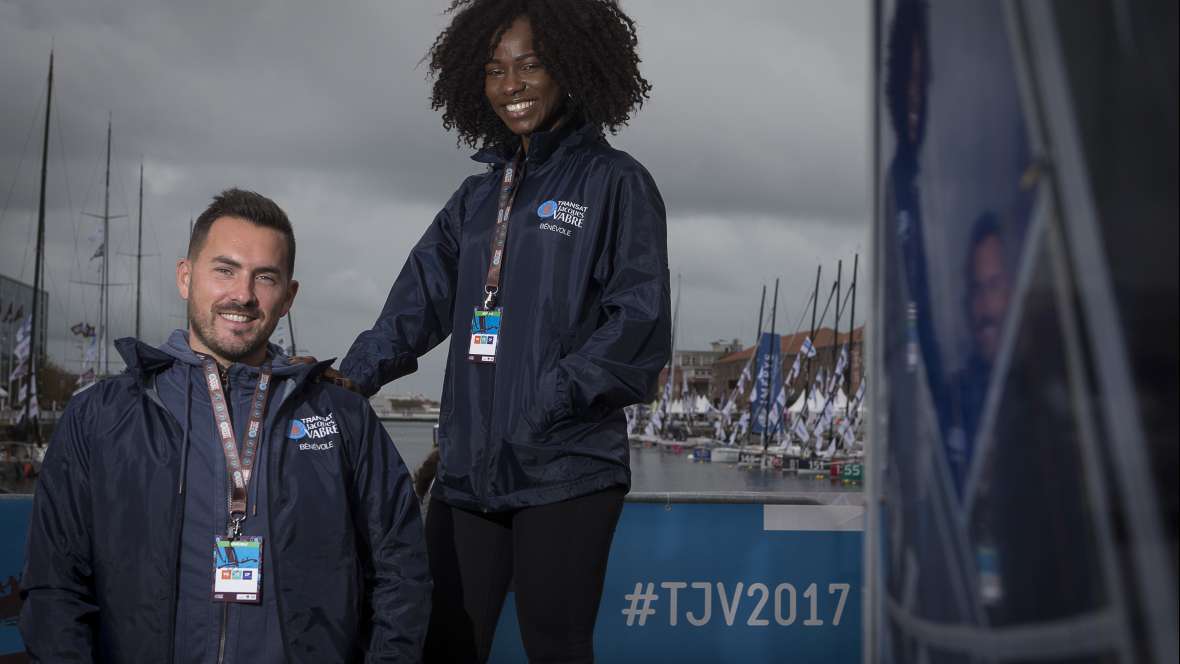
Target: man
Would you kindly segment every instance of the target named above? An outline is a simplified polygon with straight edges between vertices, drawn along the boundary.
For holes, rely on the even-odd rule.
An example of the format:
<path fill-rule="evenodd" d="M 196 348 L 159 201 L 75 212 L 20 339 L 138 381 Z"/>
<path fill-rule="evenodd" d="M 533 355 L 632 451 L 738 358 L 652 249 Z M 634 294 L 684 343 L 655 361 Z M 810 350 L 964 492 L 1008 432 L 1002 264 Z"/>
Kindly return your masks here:
<path fill-rule="evenodd" d="M 973 351 L 977 359 L 990 367 L 994 362 L 999 346 L 1002 327 L 1010 299 L 1011 281 L 999 225 L 993 213 L 986 213 L 976 220 L 969 245 L 967 274 L 968 286 L 968 313 L 974 345 Z"/>
<path fill-rule="evenodd" d="M 418 661 L 429 612 L 430 585 L 419 512 L 408 471 L 365 399 L 317 377 L 327 364 L 291 364 L 267 339 L 296 296 L 294 235 L 285 214 L 271 199 L 233 188 L 220 194 L 195 223 L 186 257 L 177 263 L 177 287 L 187 306 L 192 331 L 177 330 L 158 350 L 129 338 L 116 343 L 129 369 L 122 375 L 105 380 L 71 400 L 51 442 L 33 503 L 23 584 L 22 636 L 33 661 L 176 662 L 325 662 Z"/>
<path fill-rule="evenodd" d="M 977 443 L 976 439 L 994 363 L 997 355 L 1011 294 L 1012 282 L 1005 244 L 999 222 L 993 213 L 985 212 L 974 221 L 968 244 L 965 274 L 967 289 L 965 301 L 966 316 L 971 335 L 971 350 L 964 367 L 952 376 L 952 394 L 954 398 L 953 425 L 949 439 L 958 444 L 949 446 L 948 459 L 956 486 L 961 490 L 965 482 Z"/>

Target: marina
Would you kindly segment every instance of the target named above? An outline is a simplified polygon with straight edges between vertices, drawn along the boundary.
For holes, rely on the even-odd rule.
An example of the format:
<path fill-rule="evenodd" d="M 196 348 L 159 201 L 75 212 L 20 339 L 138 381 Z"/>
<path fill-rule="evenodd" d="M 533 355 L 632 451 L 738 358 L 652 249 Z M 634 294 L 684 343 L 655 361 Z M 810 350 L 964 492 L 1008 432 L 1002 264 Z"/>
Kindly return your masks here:
<path fill-rule="evenodd" d="M 690 454 L 665 452 L 656 447 L 633 446 L 631 450 L 632 493 L 669 492 L 683 493 L 748 492 L 787 494 L 810 492 L 860 494 L 862 486 L 831 480 L 829 474 L 817 479 L 805 475 L 785 474 L 779 470 L 754 467 L 740 467 L 735 463 L 714 462 L 710 463 L 693 462 Z M 385 426 L 408 468 L 414 472 L 431 451 L 433 425 L 429 423 L 387 422 Z M 728 448 L 715 448 L 715 453 Z"/>
<path fill-rule="evenodd" d="M 633 3 L 640 29 L 711 38 L 645 40 L 654 103 L 609 144 L 642 160 L 667 212 L 667 259 L 661 267 L 662 349 L 639 371 L 593 356 L 593 332 L 539 304 L 550 349 L 525 360 L 560 368 L 533 380 L 496 380 L 517 365 L 496 361 L 476 398 L 457 398 L 444 335 L 425 335 L 369 403 L 410 475 L 435 466 L 440 423 L 462 406 L 494 413 L 491 424 L 443 444 L 487 448 L 462 465 L 477 499 L 536 476 L 581 491 L 592 482 L 543 475 L 535 456 L 582 463 L 600 452 L 562 420 L 612 428 L 611 483 L 627 459 L 631 484 L 613 524 L 593 636 L 595 662 L 1180 662 L 1177 622 L 1177 317 L 1176 3 L 1115 1 L 968 3 L 880 0 L 868 3 Z M 12 101 L 4 122 L 0 263 L 0 664 L 53 659 L 25 653 L 21 614 L 47 586 L 26 571 L 47 561 L 64 566 L 62 597 L 89 612 L 76 624 L 94 629 L 97 653 L 109 607 L 97 594 L 117 585 L 162 626 L 131 635 L 167 632 L 167 595 L 182 585 L 109 577 L 137 561 L 138 573 L 168 568 L 113 554 L 104 566 L 79 566 L 89 544 L 133 549 L 112 528 L 149 536 L 193 520 L 142 517 L 209 497 L 186 478 L 207 475 L 188 455 L 218 450 L 205 438 L 113 455 L 104 440 L 139 442 L 101 431 L 55 449 L 71 397 L 125 370 L 113 340 L 131 335 L 151 345 L 201 322 L 176 292 L 172 273 L 193 233 L 192 211 L 220 186 L 243 186 L 280 199 L 299 235 L 300 342 L 289 310 L 268 335 L 286 355 L 342 360 L 385 301 L 388 287 L 425 227 L 446 229 L 453 176 L 484 168 L 419 115 L 402 113 L 403 99 L 424 96 L 421 56 L 439 7 L 335 5 L 288 19 L 286 12 L 209 11 L 207 25 L 189 22 L 204 10 L 78 13 L 55 0 L 22 5 L 0 28 L 15 55 L 0 70 Z M 251 499 L 271 514 L 292 512 L 289 496 L 326 515 L 265 530 L 272 551 L 309 541 L 359 570 L 374 563 L 331 527 L 370 524 L 362 546 L 393 539 L 382 518 L 358 518 L 357 487 L 399 478 L 396 467 L 357 463 L 356 429 L 302 450 L 306 415 L 294 408 L 260 426 L 272 472 Z M 540 186 L 515 232 L 571 249 L 591 236 L 610 207 Z M 341 609 L 308 590 L 324 569 L 319 553 L 283 586 L 320 603 L 278 632 L 287 658 Z M 531 587 L 512 569 L 488 662 L 529 662 L 516 609 Z M 756 92 L 757 103 L 701 102 L 701 80 Z M 545 288 L 563 286 L 571 260 L 536 260 Z M 502 527 L 535 506 L 522 500 L 482 508 Z M 130 501 L 117 479 L 158 487 L 165 501 Z M 605 290 L 625 260 L 584 263 Z M 590 395 L 577 382 L 606 371 L 622 386 Z M 371 493 L 404 496 L 395 515 L 417 531 L 406 486 Z M 376 594 L 354 593 L 345 602 L 377 618 Z M 583 531 L 557 540 L 583 548 L 587 518 L 553 519 Z M 532 440 L 496 417 L 525 413 Z M 25 541 L 74 544 L 42 556 Z M 505 340 L 529 312 L 509 307 Z M 571 595 L 546 582 L 541 590 L 568 608 Z M 99 518 L 99 528 L 61 527 L 77 516 Z M 539 399 L 500 400 L 537 387 Z M 621 345 L 655 337 L 628 330 Z M 482 560 L 527 560 L 474 550 Z"/>

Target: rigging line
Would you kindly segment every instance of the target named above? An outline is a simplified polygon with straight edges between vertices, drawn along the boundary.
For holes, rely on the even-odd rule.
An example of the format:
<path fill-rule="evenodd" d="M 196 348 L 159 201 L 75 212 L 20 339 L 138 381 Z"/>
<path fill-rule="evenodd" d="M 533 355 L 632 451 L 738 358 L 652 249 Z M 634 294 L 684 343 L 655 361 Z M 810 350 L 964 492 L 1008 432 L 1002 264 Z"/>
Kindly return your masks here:
<path fill-rule="evenodd" d="M 45 290 L 47 294 L 52 291 L 56 293 L 57 289 L 53 279 L 53 270 L 46 270 L 45 275 L 49 282 L 49 288 Z M 61 298 L 58 298 L 56 304 L 62 317 L 66 319 L 68 325 L 68 313 L 64 307 Z M 46 315 L 46 323 L 48 324 L 49 317 L 47 310 Z"/>
<path fill-rule="evenodd" d="M 164 326 L 160 325 L 160 319 L 163 313 L 163 297 L 164 287 L 159 286 L 162 283 L 167 283 L 166 280 L 161 281 L 156 279 L 152 279 L 148 282 L 153 285 L 153 289 L 157 305 L 154 312 L 157 322 L 157 328 L 158 332 Z M 163 268 L 164 260 L 162 257 L 162 250 L 156 225 L 153 222 L 150 226 L 152 239 L 155 249 L 156 256 L 153 257 L 156 264 L 156 274 L 158 275 L 164 272 Z M 166 328 L 163 333 L 167 334 Z"/>
<path fill-rule="evenodd" d="M 131 216 L 130 212 L 130 208 L 127 203 L 128 199 L 126 184 L 122 179 L 120 169 L 116 168 L 113 172 L 116 186 L 121 195 L 123 206 L 124 218 L 130 220 Z M 125 312 L 134 306 L 133 299 L 134 296 L 130 289 L 126 289 L 126 291 L 120 294 L 119 299 Z M 124 262 L 124 270 L 120 273 L 125 275 L 128 282 L 131 282 L 131 267 Z M 111 159 L 118 163 L 124 163 L 113 154 Z M 124 241 L 128 241 L 126 237 L 126 232 L 124 235 Z M 131 252 L 122 252 L 128 254 Z"/>
<path fill-rule="evenodd" d="M 77 212 L 74 207 L 72 201 L 72 192 L 68 175 L 68 163 L 64 146 L 64 124 L 61 119 L 61 107 L 59 103 L 53 110 L 57 123 L 58 128 L 55 134 L 58 140 L 59 156 L 61 165 L 62 177 L 67 199 L 67 207 L 70 216 L 74 218 L 75 236 L 75 247 L 74 258 L 75 266 L 80 268 L 80 264 L 77 257 Z"/>
<path fill-rule="evenodd" d="M 28 217 L 29 221 L 27 234 L 25 243 L 25 247 L 18 279 L 24 279 L 25 269 L 27 265 L 30 248 L 33 243 L 32 235 L 34 234 L 36 223 L 33 217 L 33 211 L 30 209 Z"/>
<path fill-rule="evenodd" d="M 28 143 L 31 138 L 32 132 L 35 127 L 37 118 L 40 116 L 41 105 L 45 99 L 43 94 L 40 98 L 29 125 L 19 158 L 17 168 L 4 201 L 3 205 L 0 209 L 0 228 L 3 228 L 3 219 L 8 209 L 15 186 L 19 179 L 20 173 L 28 147 Z"/>
<path fill-rule="evenodd" d="M 823 322 L 830 307 L 834 295 L 836 291 L 836 285 L 833 283 L 824 309 L 818 320 L 816 330 L 818 338 L 818 331 L 822 328 Z M 815 344 L 816 340 L 813 340 L 813 344 Z"/>
<path fill-rule="evenodd" d="M 791 336 L 792 338 L 800 332 L 802 323 L 806 316 L 808 306 L 810 305 L 815 296 L 814 291 L 808 298 L 802 308 L 799 320 Z"/>
<path fill-rule="evenodd" d="M 61 108 L 60 104 L 53 109 L 57 125 L 57 131 L 53 132 L 58 140 L 59 157 L 62 179 L 67 199 L 67 205 L 68 215 L 75 218 L 75 227 L 74 242 L 75 246 L 74 255 L 75 264 L 77 264 L 77 228 L 75 212 L 72 201 L 72 193 L 68 173 L 68 163 L 64 146 L 63 130 L 64 126 L 60 116 Z M 62 298 L 57 298 L 56 305 L 68 326 L 69 312 L 72 308 L 72 289 L 67 285 L 64 306 Z M 58 290 L 52 281 L 54 272 L 50 270 L 46 272 L 54 291 Z"/>
<path fill-rule="evenodd" d="M 102 162 L 101 157 L 95 161 L 92 170 L 86 180 L 89 183 L 86 192 L 81 200 L 81 207 L 85 207 L 86 203 L 89 199 L 97 178 L 98 168 Z M 79 278 L 84 274 L 86 270 L 95 271 L 89 258 L 85 267 L 79 266 Z M 84 220 L 81 218 L 87 214 L 80 209 L 75 218 L 80 222 Z M 105 235 L 101 240 L 102 244 L 106 242 Z M 98 154 L 102 155 L 102 150 L 98 149 Z M 88 315 L 84 308 L 84 317 Z M 93 302 L 96 306 L 98 302 Z"/>

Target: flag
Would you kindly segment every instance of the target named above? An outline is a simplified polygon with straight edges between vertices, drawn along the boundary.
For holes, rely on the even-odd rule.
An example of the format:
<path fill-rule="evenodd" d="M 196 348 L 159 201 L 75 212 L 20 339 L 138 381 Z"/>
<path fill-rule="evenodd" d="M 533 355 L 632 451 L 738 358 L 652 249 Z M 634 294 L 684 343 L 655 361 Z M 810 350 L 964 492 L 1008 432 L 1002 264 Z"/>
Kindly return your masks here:
<path fill-rule="evenodd" d="M 27 364 L 27 358 L 19 358 L 10 375 L 8 382 L 12 382 L 23 379 L 28 370 Z"/>
<path fill-rule="evenodd" d="M 859 410 L 865 395 L 867 382 L 865 376 L 862 376 L 857 390 L 854 397 L 851 408 L 854 413 Z"/>
<path fill-rule="evenodd" d="M 751 376 L 751 367 L 754 357 L 753 352 L 750 358 L 745 365 L 739 377 L 738 383 L 721 410 L 721 414 L 727 425 L 730 423 L 732 414 L 736 408 L 737 398 L 744 393 L 746 385 L 750 382 Z"/>
<path fill-rule="evenodd" d="M 96 378 L 95 369 L 91 368 L 86 370 L 80 374 L 76 382 L 76 386 L 81 387 L 94 382 Z"/>
<path fill-rule="evenodd" d="M 658 435 L 663 426 L 661 410 L 662 405 L 651 412 L 647 425 L 645 429 L 645 434 L 653 436 Z"/>
<path fill-rule="evenodd" d="M 848 363 L 848 345 L 844 344 L 841 348 L 836 365 L 835 373 L 843 375 Z"/>
<path fill-rule="evenodd" d="M 820 453 L 821 458 L 830 458 L 834 454 L 836 447 L 836 440 L 837 439 L 833 438 L 827 448 L 827 449 Z"/>
<path fill-rule="evenodd" d="M 828 399 L 825 403 L 824 407 L 813 429 L 814 435 L 818 437 L 827 432 L 830 428 L 833 415 L 831 399 Z"/>
<path fill-rule="evenodd" d="M 687 379 L 687 375 L 682 362 L 681 367 L 681 379 L 682 377 L 681 397 L 687 402 L 689 395 L 689 384 Z M 693 409 L 695 411 L 695 403 Z"/>
<path fill-rule="evenodd" d="M 843 345 L 839 354 L 835 368 L 828 380 L 825 393 L 829 395 L 835 394 L 837 388 L 840 386 L 848 360 L 847 349 L 847 345 Z"/>
<path fill-rule="evenodd" d="M 70 330 L 72 334 L 80 336 L 84 334 L 85 330 L 85 324 L 80 322 L 70 327 Z"/>
<path fill-rule="evenodd" d="M 746 432 L 749 425 L 749 418 L 750 416 L 748 411 L 742 413 L 742 415 L 732 432 L 729 440 L 729 444 L 734 444 L 738 436 Z"/>
<path fill-rule="evenodd" d="M 100 257 L 105 257 L 105 240 L 98 247 L 94 253 L 89 260 L 93 260 Z"/>
<path fill-rule="evenodd" d="M 96 364 L 98 359 L 98 343 L 96 335 L 88 337 L 89 341 L 84 351 L 83 366 L 91 366 Z"/>
<path fill-rule="evenodd" d="M 799 354 L 810 358 L 815 357 L 816 353 L 812 340 L 809 337 L 804 339 L 800 349 Z"/>
<path fill-rule="evenodd" d="M 813 388 L 813 392 L 820 394 L 825 394 L 826 372 L 822 366 L 817 371 L 814 379 Z"/>
<path fill-rule="evenodd" d="M 790 370 L 788 375 L 784 382 L 784 385 L 790 385 L 798 376 L 801 369 L 802 354 L 796 354 L 792 367 Z"/>
<path fill-rule="evenodd" d="M 773 407 L 772 402 L 782 381 L 782 368 L 779 353 L 781 349 L 781 336 L 777 334 L 763 333 L 754 359 L 758 366 L 757 379 L 754 386 L 754 395 L 751 401 L 752 419 L 750 429 L 751 433 L 762 434 L 763 425 L 769 423 L 767 410 Z"/>
<path fill-rule="evenodd" d="M 18 341 L 14 348 L 13 353 L 15 356 L 17 362 L 21 362 L 28 357 L 30 349 L 30 341 L 27 337 Z"/>
<path fill-rule="evenodd" d="M 786 382 L 784 382 L 777 395 L 770 419 L 772 431 L 777 432 L 782 428 L 781 425 L 785 417 L 787 405 L 787 391 L 788 387 Z"/>
<path fill-rule="evenodd" d="M 32 315 L 26 317 L 17 331 L 15 337 L 15 341 L 18 345 L 22 341 L 27 340 L 31 334 Z"/>
<path fill-rule="evenodd" d="M 29 417 L 36 418 L 39 414 L 39 408 L 37 396 L 36 381 L 36 376 L 34 375 L 31 381 L 31 388 L 32 398 L 28 400 Z M 17 400 L 21 405 L 19 408 L 23 418 L 24 408 L 24 404 L 29 393 L 28 385 L 22 385 L 18 392 Z"/>
<path fill-rule="evenodd" d="M 752 352 L 750 360 L 748 360 L 740 375 L 737 387 L 735 389 L 735 393 L 739 395 L 744 394 L 746 385 L 751 381 L 751 365 L 753 361 L 754 354 Z"/>
<path fill-rule="evenodd" d="M 845 448 L 849 449 L 855 444 L 855 427 L 846 420 L 841 424 L 841 436 Z"/>
<path fill-rule="evenodd" d="M 801 444 L 809 443 L 810 437 L 802 417 L 795 418 L 795 421 L 792 430 L 793 435 L 800 440 Z"/>

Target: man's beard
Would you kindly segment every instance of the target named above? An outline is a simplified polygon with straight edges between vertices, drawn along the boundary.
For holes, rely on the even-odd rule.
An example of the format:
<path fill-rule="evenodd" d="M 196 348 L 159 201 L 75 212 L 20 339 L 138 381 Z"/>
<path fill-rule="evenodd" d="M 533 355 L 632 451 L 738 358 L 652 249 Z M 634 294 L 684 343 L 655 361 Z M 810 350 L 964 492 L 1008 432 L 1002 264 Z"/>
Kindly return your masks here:
<path fill-rule="evenodd" d="M 236 362 L 248 357 L 267 344 L 274 325 L 260 327 L 253 337 L 227 335 L 231 341 L 227 343 L 217 338 L 215 331 L 216 317 L 221 313 L 240 313 L 257 317 L 261 315 L 257 309 L 242 307 L 223 307 L 205 312 L 198 311 L 190 298 L 187 308 L 192 331 L 210 351 L 231 362 Z"/>

